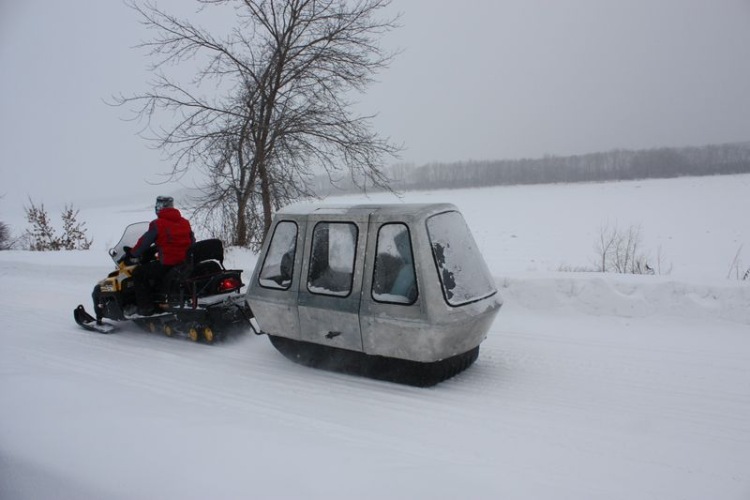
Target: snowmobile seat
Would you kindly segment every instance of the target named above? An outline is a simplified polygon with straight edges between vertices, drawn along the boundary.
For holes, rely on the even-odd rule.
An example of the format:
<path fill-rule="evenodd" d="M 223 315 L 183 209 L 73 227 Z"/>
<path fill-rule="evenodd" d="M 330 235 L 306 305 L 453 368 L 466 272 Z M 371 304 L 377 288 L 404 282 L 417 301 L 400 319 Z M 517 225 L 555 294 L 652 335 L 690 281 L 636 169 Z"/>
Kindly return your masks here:
<path fill-rule="evenodd" d="M 175 266 L 166 273 L 162 282 L 162 289 L 168 292 L 173 292 L 179 288 L 178 283 L 190 281 L 197 281 L 223 271 L 224 270 L 223 261 L 224 255 L 222 242 L 217 238 L 198 241 L 191 245 L 187 252 L 186 260 L 181 264 Z"/>
<path fill-rule="evenodd" d="M 191 290 L 193 296 L 201 296 L 208 290 L 217 286 L 217 280 L 227 276 L 227 273 L 233 273 L 237 271 L 228 271 L 224 265 L 224 250 L 222 241 L 218 239 L 208 239 L 194 243 L 188 251 L 186 262 L 188 269 L 188 273 L 185 280 Z"/>
<path fill-rule="evenodd" d="M 204 276 L 217 273 L 222 271 L 223 269 L 221 265 L 217 262 L 212 260 L 210 261 L 205 261 L 195 264 L 192 274 L 192 277 L 197 277 Z"/>
<path fill-rule="evenodd" d="M 196 242 L 188 249 L 186 261 L 188 268 L 188 276 L 194 279 L 203 277 L 221 272 L 225 270 L 223 263 L 224 257 L 223 242 L 218 239 L 207 239 Z"/>
<path fill-rule="evenodd" d="M 224 251 L 222 241 L 219 239 L 206 239 L 195 243 L 188 249 L 187 259 L 194 267 L 199 263 L 209 261 L 215 261 L 223 270 Z"/>

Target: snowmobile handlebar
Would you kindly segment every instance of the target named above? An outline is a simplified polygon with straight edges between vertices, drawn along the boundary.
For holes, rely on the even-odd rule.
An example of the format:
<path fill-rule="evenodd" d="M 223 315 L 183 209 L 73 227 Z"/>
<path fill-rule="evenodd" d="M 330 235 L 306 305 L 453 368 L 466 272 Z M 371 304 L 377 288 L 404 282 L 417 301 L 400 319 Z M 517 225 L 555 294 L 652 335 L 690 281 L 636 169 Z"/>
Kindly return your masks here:
<path fill-rule="evenodd" d="M 125 263 L 123 264 L 128 265 L 135 263 L 138 259 L 131 254 L 132 247 L 127 246 L 123 246 L 123 255 L 118 259 L 117 264 Z"/>

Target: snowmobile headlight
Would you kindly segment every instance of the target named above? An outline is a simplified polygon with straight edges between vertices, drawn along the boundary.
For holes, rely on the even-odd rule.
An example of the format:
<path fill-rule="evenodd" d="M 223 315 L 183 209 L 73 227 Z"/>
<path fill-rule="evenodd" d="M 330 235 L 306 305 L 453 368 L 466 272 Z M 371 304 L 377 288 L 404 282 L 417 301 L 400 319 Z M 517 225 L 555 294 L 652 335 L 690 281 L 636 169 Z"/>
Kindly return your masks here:
<path fill-rule="evenodd" d="M 218 286 L 219 292 L 229 292 L 240 288 L 242 285 L 241 281 L 235 277 L 229 277 L 220 281 Z"/>

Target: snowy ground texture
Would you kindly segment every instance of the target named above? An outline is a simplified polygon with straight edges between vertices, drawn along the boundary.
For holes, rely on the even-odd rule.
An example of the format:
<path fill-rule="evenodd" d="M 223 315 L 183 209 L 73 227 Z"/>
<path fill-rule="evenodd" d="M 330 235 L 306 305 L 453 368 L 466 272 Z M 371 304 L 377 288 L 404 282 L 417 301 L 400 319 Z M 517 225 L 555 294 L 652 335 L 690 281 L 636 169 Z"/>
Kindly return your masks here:
<path fill-rule="evenodd" d="M 84 332 L 73 323 L 72 310 L 80 302 L 89 307 L 91 287 L 112 267 L 104 249 L 115 242 L 125 223 L 150 218 L 150 199 L 135 207 L 77 205 L 96 243 L 91 251 L 50 253 L 0 252 L 0 446 L 0 497 L 4 499 L 223 499 L 248 498 L 363 499 L 750 499 L 750 282 L 737 280 L 730 268 L 750 265 L 750 175 L 620 183 L 510 187 L 408 194 L 401 200 L 386 196 L 337 198 L 341 201 L 448 201 L 462 209 L 493 273 L 505 302 L 473 368 L 435 387 L 421 389 L 309 369 L 286 361 L 265 338 L 250 335 L 214 347 L 142 332 L 132 325 L 111 336 Z M 601 225 L 641 225 L 644 247 L 673 268 L 670 275 L 646 276 L 559 272 L 560 266 L 588 266 L 595 259 L 594 244 Z M 228 264 L 252 271 L 255 255 L 233 251 Z"/>

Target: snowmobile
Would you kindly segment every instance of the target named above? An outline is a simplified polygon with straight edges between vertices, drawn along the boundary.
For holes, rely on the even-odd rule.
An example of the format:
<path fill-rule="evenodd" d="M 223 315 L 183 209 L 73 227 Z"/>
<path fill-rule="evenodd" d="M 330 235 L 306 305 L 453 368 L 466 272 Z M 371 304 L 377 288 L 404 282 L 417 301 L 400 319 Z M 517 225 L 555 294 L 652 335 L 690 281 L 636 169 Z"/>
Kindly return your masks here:
<path fill-rule="evenodd" d="M 493 279 L 463 217 L 453 204 L 435 204 L 409 204 L 330 206 L 303 205 L 284 208 L 276 214 L 247 289 L 247 301 L 254 315 L 251 326 L 257 335 L 266 334 L 275 348 L 292 361 L 311 367 L 418 386 L 432 386 L 472 366 L 478 356 L 479 348 L 502 304 Z"/>
<path fill-rule="evenodd" d="M 92 295 L 95 317 L 88 313 L 82 304 L 74 309 L 74 319 L 82 328 L 101 333 L 111 333 L 117 330 L 117 322 L 132 320 L 143 329 L 152 332 L 160 331 L 168 336 L 179 335 L 186 336 L 193 341 L 201 340 L 210 344 L 239 332 L 247 331 L 251 315 L 242 290 L 241 270 L 226 269 L 223 264 L 224 252 L 221 240 L 209 239 L 196 242 L 189 248 L 185 262 L 170 269 L 155 290 L 155 313 L 149 316 L 141 316 L 137 314 L 133 272 L 138 265 L 157 258 L 156 249 L 152 247 L 138 259 L 129 256 L 128 249 L 134 246 L 138 239 L 148 228 L 148 221 L 128 225 L 119 242 L 108 252 L 117 267 L 95 286 Z"/>

